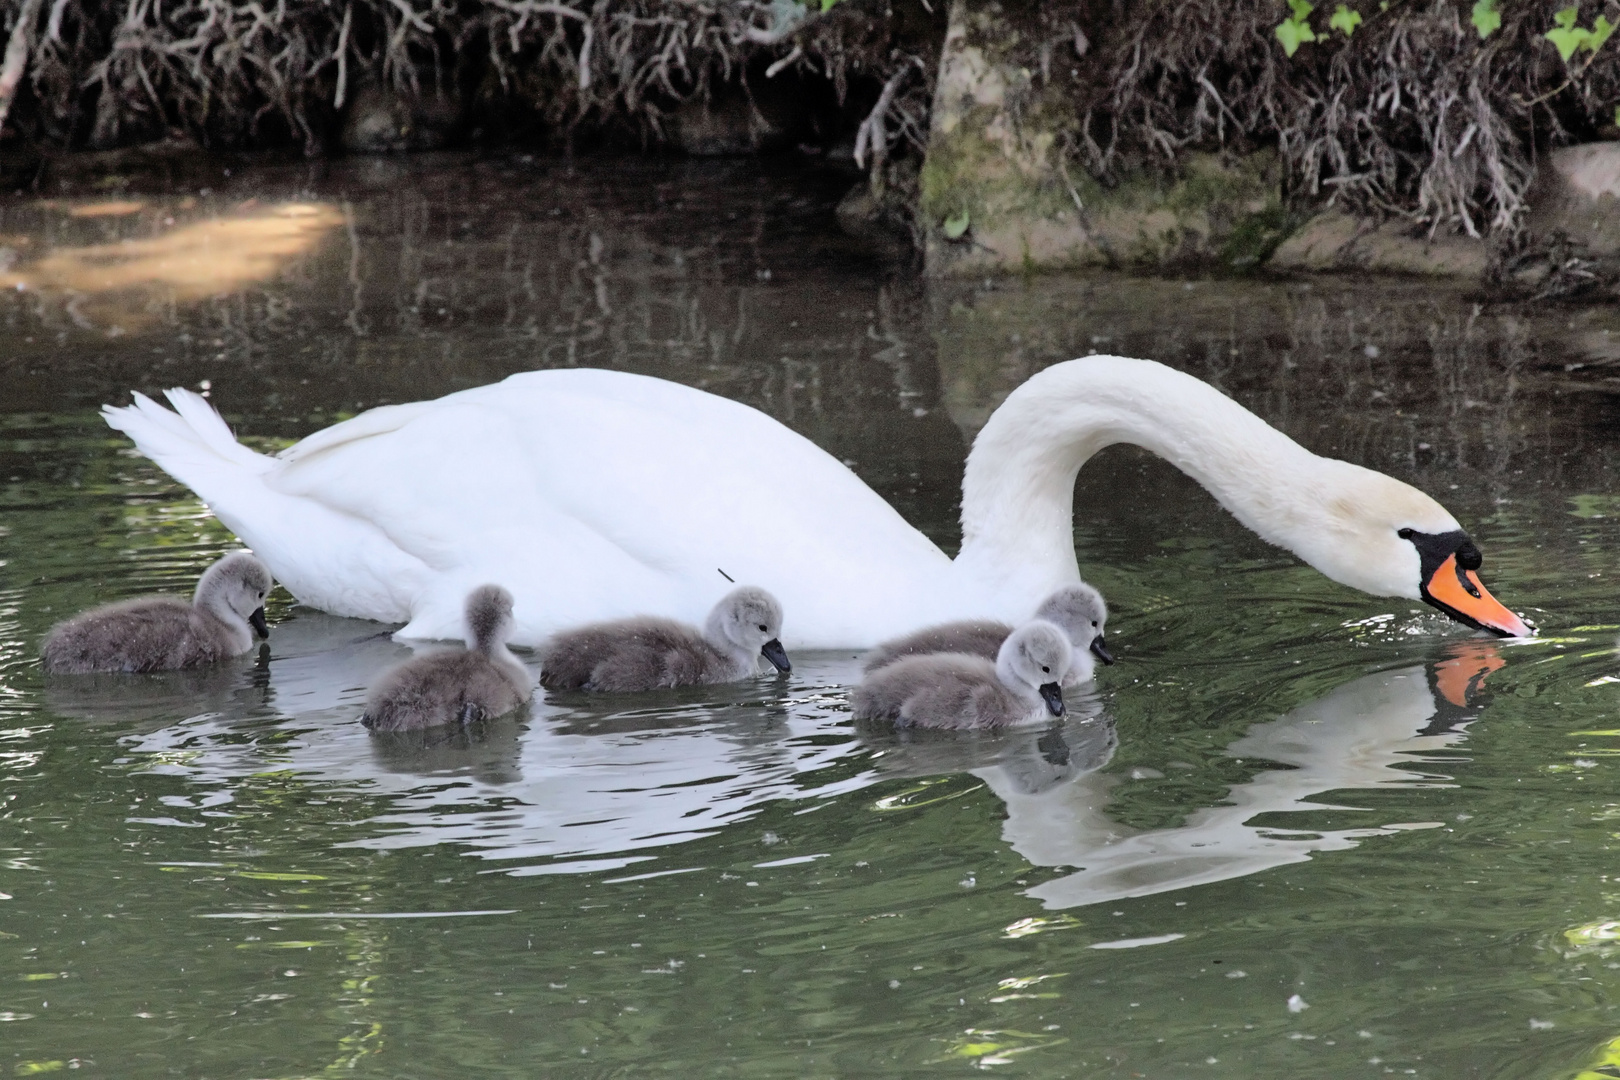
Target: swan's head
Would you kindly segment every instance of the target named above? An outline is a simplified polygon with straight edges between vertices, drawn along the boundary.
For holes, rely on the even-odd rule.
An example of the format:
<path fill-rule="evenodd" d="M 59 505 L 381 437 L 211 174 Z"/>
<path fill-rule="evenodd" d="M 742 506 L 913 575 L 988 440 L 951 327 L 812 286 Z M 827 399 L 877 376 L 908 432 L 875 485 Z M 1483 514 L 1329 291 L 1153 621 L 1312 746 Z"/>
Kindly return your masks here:
<path fill-rule="evenodd" d="M 780 672 L 791 672 L 791 663 L 779 640 L 783 619 L 781 603 L 766 590 L 753 586 L 740 586 L 723 597 L 711 612 L 708 625 L 711 635 L 733 644 L 748 655 L 761 654 Z"/>
<path fill-rule="evenodd" d="M 1114 658 L 1107 648 L 1104 635 L 1107 617 L 1106 605 L 1102 596 L 1095 588 L 1083 583 L 1063 586 L 1048 595 L 1035 611 L 1035 618 L 1053 623 L 1065 632 L 1075 648 L 1089 651 L 1105 664 L 1113 664 Z"/>
<path fill-rule="evenodd" d="M 222 617 L 232 615 L 251 626 L 260 638 L 268 638 L 268 628 L 263 605 L 265 599 L 274 582 L 267 567 L 251 553 L 239 551 L 227 555 L 211 566 L 200 578 L 194 597 L 194 605 Z"/>
<path fill-rule="evenodd" d="M 1321 501 L 1326 510 L 1315 533 L 1289 545 L 1314 567 L 1336 581 L 1375 595 L 1420 599 L 1466 625 L 1506 637 L 1528 636 L 1534 632 L 1522 619 L 1493 598 L 1476 576 L 1483 557 L 1453 516 L 1428 495 L 1390 476 L 1343 462 L 1335 462 Z"/>
<path fill-rule="evenodd" d="M 1071 666 L 1073 647 L 1067 634 L 1054 624 L 1043 620 L 1034 620 L 1016 629 L 1002 644 L 996 660 L 997 673 L 1003 683 L 1016 690 L 1037 693 L 1053 716 L 1063 716 L 1065 708 L 1061 685 Z"/>
<path fill-rule="evenodd" d="M 487 584 L 473 589 L 468 595 L 464 608 L 466 643 L 468 648 L 474 650 L 487 649 L 506 642 L 514 627 L 514 598 L 509 591 L 499 585 Z"/>

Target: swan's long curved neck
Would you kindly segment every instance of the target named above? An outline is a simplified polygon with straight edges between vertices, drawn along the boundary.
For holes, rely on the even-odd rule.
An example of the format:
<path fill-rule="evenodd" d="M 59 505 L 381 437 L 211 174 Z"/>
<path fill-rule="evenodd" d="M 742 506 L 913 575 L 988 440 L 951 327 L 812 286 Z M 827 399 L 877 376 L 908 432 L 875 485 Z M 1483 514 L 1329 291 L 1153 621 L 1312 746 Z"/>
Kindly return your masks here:
<path fill-rule="evenodd" d="M 1024 382 L 1004 401 L 975 440 L 966 465 L 961 516 L 963 540 L 957 564 L 990 587 L 1036 596 L 1079 577 L 1073 546 L 1073 493 L 1077 472 L 1097 452 L 1118 442 L 1137 445 L 1172 463 L 1199 482 L 1241 521 L 1269 541 L 1299 552 L 1296 533 L 1311 526 L 1301 508 L 1321 502 L 1311 475 L 1340 464 L 1319 458 L 1206 383 L 1155 362 L 1114 357 L 1093 357 L 1054 366 Z"/>

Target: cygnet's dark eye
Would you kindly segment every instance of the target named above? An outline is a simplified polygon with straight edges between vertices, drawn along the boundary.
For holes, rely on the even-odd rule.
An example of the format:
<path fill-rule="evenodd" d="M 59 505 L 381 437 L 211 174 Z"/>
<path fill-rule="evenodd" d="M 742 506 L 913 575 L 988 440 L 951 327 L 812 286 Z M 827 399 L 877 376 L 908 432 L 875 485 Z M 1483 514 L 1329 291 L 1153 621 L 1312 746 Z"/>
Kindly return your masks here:
<path fill-rule="evenodd" d="M 758 629 L 762 632 L 766 632 L 769 630 L 765 624 L 759 624 Z"/>
<path fill-rule="evenodd" d="M 1414 535 L 1415 531 L 1410 528 L 1400 528 L 1397 533 L 1398 537 L 1410 540 Z"/>
<path fill-rule="evenodd" d="M 1044 673 L 1049 673 L 1051 669 L 1047 666 L 1043 665 L 1041 669 Z"/>
<path fill-rule="evenodd" d="M 257 595 L 259 599 L 263 599 L 266 595 L 264 591 L 260 591 Z"/>
<path fill-rule="evenodd" d="M 1092 619 L 1091 624 L 1094 628 L 1098 627 L 1098 621 Z"/>

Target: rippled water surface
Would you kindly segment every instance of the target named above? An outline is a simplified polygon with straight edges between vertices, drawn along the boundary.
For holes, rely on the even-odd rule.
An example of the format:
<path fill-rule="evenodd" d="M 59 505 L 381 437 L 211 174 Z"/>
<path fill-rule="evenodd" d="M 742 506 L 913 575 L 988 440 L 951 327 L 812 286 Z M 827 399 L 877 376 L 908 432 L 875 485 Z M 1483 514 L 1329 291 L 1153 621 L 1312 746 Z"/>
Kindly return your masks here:
<path fill-rule="evenodd" d="M 1620 565 L 1620 312 L 1499 308 L 1432 284 L 1069 279 L 928 285 L 838 237 L 831 210 L 849 180 L 756 165 L 424 159 L 224 170 L 207 164 L 0 199 L 0 915 L 0 1074 L 83 1069 L 107 1076 L 945 1076 L 985 1070 L 1040 1077 L 1620 1077 L 1620 701 Z M 854 655 L 798 655 L 792 678 L 662 695 L 539 698 L 528 715 L 451 738 L 370 737 L 356 722 L 367 682 L 409 652 L 380 625 L 322 616 L 277 593 L 268 649 L 208 671 L 151 677 L 44 679 L 34 653 L 50 623 L 91 603 L 190 583 L 233 540 L 196 500 L 99 422 L 98 405 L 179 384 L 204 389 L 248 443 L 272 449 L 369 406 L 436 396 L 536 366 L 620 366 L 703 387 L 757 406 L 830 449 L 948 550 L 968 440 L 1004 394 L 1041 366 L 1093 351 L 1158 358 L 1211 381 L 1313 449 L 1386 471 L 1437 495 L 1476 537 L 1495 594 L 1539 623 L 1539 640 L 1500 645 L 1415 607 L 1342 589 L 1251 535 L 1172 468 L 1128 447 L 1108 450 L 1080 475 L 1075 538 L 1083 571 L 1110 597 L 1116 664 L 1059 728 L 972 739 L 895 737 L 847 722 Z"/>

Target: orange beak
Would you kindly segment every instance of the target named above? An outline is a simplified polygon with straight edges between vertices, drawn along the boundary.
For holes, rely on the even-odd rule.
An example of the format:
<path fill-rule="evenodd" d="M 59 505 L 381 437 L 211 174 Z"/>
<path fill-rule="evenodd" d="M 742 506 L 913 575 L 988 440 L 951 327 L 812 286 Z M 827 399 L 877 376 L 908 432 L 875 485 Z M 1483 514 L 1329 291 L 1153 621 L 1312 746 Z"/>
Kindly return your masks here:
<path fill-rule="evenodd" d="M 1424 600 L 1467 625 L 1506 637 L 1530 637 L 1533 632 L 1525 622 L 1497 601 L 1483 586 L 1474 571 L 1461 569 L 1457 564 L 1457 558 L 1455 554 L 1447 557 L 1421 589 Z"/>

